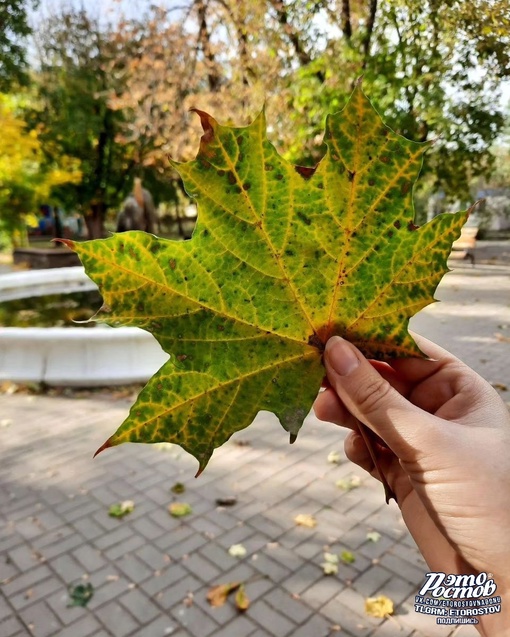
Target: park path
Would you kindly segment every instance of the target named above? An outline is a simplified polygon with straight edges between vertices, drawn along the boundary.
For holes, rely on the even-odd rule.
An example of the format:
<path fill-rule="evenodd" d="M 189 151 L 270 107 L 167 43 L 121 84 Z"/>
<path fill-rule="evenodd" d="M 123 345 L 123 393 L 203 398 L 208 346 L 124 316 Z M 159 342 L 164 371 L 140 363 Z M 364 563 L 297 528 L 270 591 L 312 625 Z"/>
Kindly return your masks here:
<path fill-rule="evenodd" d="M 286 434 L 270 414 L 260 414 L 253 426 L 235 435 L 213 458 L 204 474 L 195 481 L 196 462 L 177 447 L 125 445 L 109 450 L 92 460 L 92 453 L 114 430 L 129 409 L 130 399 L 111 391 L 105 394 L 40 396 L 17 393 L 0 395 L 0 637 L 327 637 L 421 637 L 478 635 L 473 627 L 438 627 L 432 618 L 414 612 L 413 601 L 427 570 L 394 505 L 385 506 L 382 488 L 343 458 L 343 430 L 309 416 L 296 444 L 288 446 Z M 495 266 L 468 267 L 461 263 L 442 283 L 437 295 L 443 302 L 429 307 L 412 321 L 413 328 L 453 351 L 498 387 L 503 399 L 510 402 L 510 268 Z M 211 585 L 244 580 L 251 607 L 240 615 L 229 600 L 222 608 L 211 608 L 205 598 Z M 394 599 L 396 614 L 388 619 L 371 619 L 364 614 L 364 598 L 383 594 Z M 324 576 L 320 565 L 325 552 L 353 551 L 355 563 L 340 565 L 338 575 Z M 95 593 L 86 608 L 68 607 L 68 586 L 91 582 Z M 131 499 L 136 506 L 122 521 L 108 516 L 109 505 Z M 177 499 L 191 504 L 194 513 L 178 520 L 168 515 L 167 506 Z M 336 486 L 337 480 L 360 476 L 361 485 L 347 493 Z M 293 518 L 300 513 L 316 516 L 316 528 L 297 527 Z M 230 556 L 228 548 L 241 543 L 248 551 L 243 559 Z M 327 462 L 331 451 L 342 452 L 340 464 Z M 176 496 L 170 489 L 178 482 L 185 484 L 185 493 Z M 236 497 L 234 506 L 218 506 L 218 499 Z M 371 530 L 381 534 L 377 543 L 366 538 Z"/>

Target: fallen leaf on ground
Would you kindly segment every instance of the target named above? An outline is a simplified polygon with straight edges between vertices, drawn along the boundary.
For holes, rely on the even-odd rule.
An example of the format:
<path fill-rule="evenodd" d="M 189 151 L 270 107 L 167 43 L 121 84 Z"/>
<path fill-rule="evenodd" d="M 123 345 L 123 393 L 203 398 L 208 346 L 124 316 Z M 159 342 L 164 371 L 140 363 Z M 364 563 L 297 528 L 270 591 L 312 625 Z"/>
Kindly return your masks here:
<path fill-rule="evenodd" d="M 510 337 L 504 335 L 500 333 L 494 333 L 494 336 L 498 341 L 503 342 L 510 342 Z"/>
<path fill-rule="evenodd" d="M 193 592 L 189 591 L 183 601 L 183 605 L 189 608 L 190 607 L 193 605 L 194 600 L 194 596 Z"/>
<path fill-rule="evenodd" d="M 370 541 L 375 543 L 379 541 L 381 537 L 380 533 L 376 531 L 368 531 L 366 535 L 366 539 Z"/>
<path fill-rule="evenodd" d="M 186 488 L 184 484 L 179 482 L 177 482 L 172 486 L 170 490 L 172 492 L 176 494 L 181 494 L 185 492 Z"/>
<path fill-rule="evenodd" d="M 116 504 L 110 506 L 108 513 L 112 517 L 121 518 L 131 513 L 134 509 L 134 502 L 130 500 L 127 500 L 120 503 Z"/>
<path fill-rule="evenodd" d="M 335 554 L 327 552 L 326 551 L 323 555 L 324 562 L 321 564 L 324 574 L 327 575 L 337 574 L 338 572 L 339 557 Z"/>
<path fill-rule="evenodd" d="M 242 558 L 246 556 L 247 552 L 246 548 L 241 544 L 233 544 L 228 550 L 228 552 L 230 556 L 235 557 Z"/>
<path fill-rule="evenodd" d="M 508 386 L 504 384 L 500 383 L 491 383 L 492 387 L 500 391 L 508 391 Z"/>
<path fill-rule="evenodd" d="M 294 519 L 295 524 L 299 526 L 303 526 L 309 528 L 313 528 L 317 526 L 317 521 L 312 515 L 306 514 L 298 514 Z"/>
<path fill-rule="evenodd" d="M 216 499 L 215 501 L 218 506 L 229 507 L 236 505 L 238 500 L 235 496 L 228 496 L 226 497 L 221 497 Z"/>
<path fill-rule="evenodd" d="M 206 598 L 210 605 L 214 607 L 219 607 L 224 605 L 227 599 L 229 594 L 236 590 L 241 586 L 241 582 L 232 582 L 232 583 L 216 585 L 209 589 Z"/>
<path fill-rule="evenodd" d="M 328 453 L 327 459 L 328 463 L 340 464 L 342 455 L 337 451 L 332 451 Z"/>
<path fill-rule="evenodd" d="M 389 615 L 392 615 L 394 611 L 394 604 L 391 599 L 384 595 L 381 595 L 375 598 L 367 598 L 365 601 L 365 611 L 367 615 L 377 618 L 383 618 Z"/>
<path fill-rule="evenodd" d="M 245 612 L 250 606 L 250 601 L 247 597 L 244 584 L 241 584 L 238 589 L 235 595 L 235 603 L 238 610 Z"/>
<path fill-rule="evenodd" d="M 183 517 L 188 515 L 192 513 L 192 507 L 188 503 L 178 502 L 173 502 L 168 507 L 169 513 L 174 517 Z"/>
<path fill-rule="evenodd" d="M 349 491 L 356 488 L 360 486 L 361 480 L 359 476 L 355 475 L 349 478 L 339 480 L 335 483 L 337 487 L 345 491 Z"/>
<path fill-rule="evenodd" d="M 79 584 L 75 586 L 71 586 L 69 589 L 70 602 L 66 605 L 69 607 L 75 606 L 84 607 L 88 604 L 94 593 L 93 587 L 91 583 L 84 584 Z"/>
<path fill-rule="evenodd" d="M 355 562 L 356 558 L 354 554 L 350 551 L 345 550 L 340 553 L 340 559 L 345 563 L 350 564 L 354 562 Z"/>

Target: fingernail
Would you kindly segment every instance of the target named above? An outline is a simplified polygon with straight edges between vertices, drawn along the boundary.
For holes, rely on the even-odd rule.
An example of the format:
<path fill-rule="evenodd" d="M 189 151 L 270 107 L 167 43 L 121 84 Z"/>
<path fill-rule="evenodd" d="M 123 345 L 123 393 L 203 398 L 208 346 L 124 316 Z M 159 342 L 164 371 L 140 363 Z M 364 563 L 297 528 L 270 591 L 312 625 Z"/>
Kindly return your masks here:
<path fill-rule="evenodd" d="M 359 366 L 360 362 L 349 343 L 339 336 L 334 336 L 328 340 L 325 350 L 325 356 L 328 362 L 336 373 L 342 376 L 346 376 L 350 374 Z"/>

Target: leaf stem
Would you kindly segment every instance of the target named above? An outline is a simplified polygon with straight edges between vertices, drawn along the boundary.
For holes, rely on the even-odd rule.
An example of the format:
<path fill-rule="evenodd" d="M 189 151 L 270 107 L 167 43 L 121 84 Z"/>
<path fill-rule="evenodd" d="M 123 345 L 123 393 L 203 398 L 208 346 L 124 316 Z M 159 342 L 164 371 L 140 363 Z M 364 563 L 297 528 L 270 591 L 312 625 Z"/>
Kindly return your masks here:
<path fill-rule="evenodd" d="M 396 496 L 385 477 L 379 465 L 375 449 L 376 440 L 375 440 L 373 431 L 359 420 L 358 421 L 358 429 L 366 445 L 375 468 L 379 475 L 381 481 L 384 487 L 386 504 L 389 504 L 390 500 L 394 499 L 398 504 Z"/>

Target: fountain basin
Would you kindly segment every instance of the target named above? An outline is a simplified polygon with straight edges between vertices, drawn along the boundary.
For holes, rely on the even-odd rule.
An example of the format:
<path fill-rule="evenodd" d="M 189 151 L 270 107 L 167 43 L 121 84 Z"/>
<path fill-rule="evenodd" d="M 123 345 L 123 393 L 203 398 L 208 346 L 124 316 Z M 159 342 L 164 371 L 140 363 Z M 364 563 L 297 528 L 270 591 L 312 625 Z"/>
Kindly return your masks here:
<path fill-rule="evenodd" d="M 7 380 L 18 382 L 43 382 L 49 385 L 89 387 L 115 385 L 146 381 L 169 359 L 152 335 L 141 329 L 129 327 L 112 328 L 98 324 L 93 330 L 76 327 L 0 327 L 0 381 Z M 0 302 L 16 299 L 58 293 L 98 289 L 86 275 L 83 268 L 78 266 L 58 269 L 18 272 L 0 275 Z"/>

